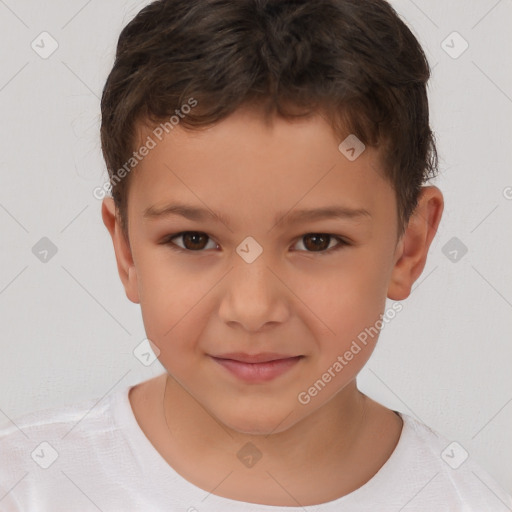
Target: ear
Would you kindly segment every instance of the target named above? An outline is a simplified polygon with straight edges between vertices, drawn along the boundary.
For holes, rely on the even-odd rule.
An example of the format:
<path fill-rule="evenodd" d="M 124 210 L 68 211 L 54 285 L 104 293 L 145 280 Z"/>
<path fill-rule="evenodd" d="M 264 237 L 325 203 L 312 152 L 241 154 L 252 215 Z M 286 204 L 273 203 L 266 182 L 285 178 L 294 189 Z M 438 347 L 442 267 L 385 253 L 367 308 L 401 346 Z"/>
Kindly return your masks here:
<path fill-rule="evenodd" d="M 137 278 L 137 274 L 129 244 L 122 231 L 118 213 L 113 198 L 105 197 L 102 203 L 102 219 L 112 238 L 117 264 L 118 272 L 129 300 L 135 303 L 139 303 L 139 299 Z"/>
<path fill-rule="evenodd" d="M 403 300 L 409 296 L 413 284 L 421 274 L 425 266 L 429 248 L 438 228 L 444 207 L 444 200 L 441 191 L 435 186 L 422 187 L 417 206 L 410 218 L 407 227 L 398 244 L 395 256 L 395 262 L 388 289 L 388 298 L 395 300 Z"/>

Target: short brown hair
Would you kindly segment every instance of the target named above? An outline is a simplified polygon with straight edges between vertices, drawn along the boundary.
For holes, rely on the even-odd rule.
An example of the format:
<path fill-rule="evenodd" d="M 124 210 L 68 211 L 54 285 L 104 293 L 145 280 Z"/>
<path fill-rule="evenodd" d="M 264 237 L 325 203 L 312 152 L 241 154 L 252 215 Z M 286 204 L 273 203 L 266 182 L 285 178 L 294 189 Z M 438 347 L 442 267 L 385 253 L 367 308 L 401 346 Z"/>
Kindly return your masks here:
<path fill-rule="evenodd" d="M 429 64 L 418 41 L 388 2 L 380 0 L 157 0 L 144 7 L 124 28 L 119 37 L 114 65 L 106 81 L 101 100 L 101 144 L 110 179 L 112 193 L 127 240 L 126 206 L 130 174 L 121 180 L 113 180 L 115 170 L 120 168 L 132 157 L 139 120 L 148 125 L 166 119 L 193 97 L 198 106 L 180 119 L 180 126 L 189 129 L 200 129 L 220 121 L 242 106 L 255 105 L 268 115 L 274 113 L 286 119 L 320 113 L 330 120 L 334 129 L 357 135 L 363 144 L 380 148 L 384 174 L 390 181 L 396 193 L 398 216 L 398 235 L 402 234 L 416 205 L 422 185 L 437 174 L 437 155 L 434 136 L 430 128 L 426 85 L 430 75 Z"/>

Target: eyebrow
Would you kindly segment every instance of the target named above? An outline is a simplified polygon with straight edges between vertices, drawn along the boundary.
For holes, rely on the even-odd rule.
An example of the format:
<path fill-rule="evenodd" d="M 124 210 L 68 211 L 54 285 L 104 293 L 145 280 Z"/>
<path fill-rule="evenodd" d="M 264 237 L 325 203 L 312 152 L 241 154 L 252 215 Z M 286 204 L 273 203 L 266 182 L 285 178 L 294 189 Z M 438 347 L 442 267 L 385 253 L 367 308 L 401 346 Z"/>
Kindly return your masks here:
<path fill-rule="evenodd" d="M 275 224 L 281 223 L 288 225 L 303 222 L 330 219 L 341 219 L 358 220 L 365 217 L 369 219 L 372 217 L 371 213 L 367 210 L 363 208 L 352 208 L 336 205 L 332 205 L 319 208 L 294 210 L 289 212 L 279 212 L 274 219 Z M 206 208 L 202 208 L 180 203 L 174 203 L 160 207 L 152 206 L 144 210 L 143 218 L 153 219 L 162 218 L 174 215 L 181 216 L 194 221 L 200 221 L 213 220 L 224 224 L 230 228 L 230 222 L 224 215 L 214 212 Z"/>

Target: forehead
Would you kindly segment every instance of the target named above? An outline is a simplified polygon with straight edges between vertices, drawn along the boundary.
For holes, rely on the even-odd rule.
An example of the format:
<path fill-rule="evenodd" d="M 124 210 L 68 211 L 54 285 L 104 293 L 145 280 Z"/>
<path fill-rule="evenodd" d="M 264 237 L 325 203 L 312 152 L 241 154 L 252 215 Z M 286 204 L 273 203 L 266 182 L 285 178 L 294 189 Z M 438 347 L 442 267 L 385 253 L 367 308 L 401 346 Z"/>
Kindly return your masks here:
<path fill-rule="evenodd" d="M 131 178 L 128 203 L 130 211 L 139 216 L 151 206 L 160 207 L 175 200 L 210 207 L 212 211 L 226 213 L 226 218 L 239 215 L 246 217 L 268 215 L 273 219 L 277 211 L 295 208 L 318 207 L 339 203 L 343 207 L 363 208 L 371 212 L 382 203 L 393 202 L 394 196 L 390 183 L 384 178 L 378 152 L 373 148 L 367 148 L 352 162 L 338 147 L 348 134 L 340 136 L 334 132 L 330 124 L 320 115 L 292 121 L 276 117 L 267 122 L 257 112 L 247 109 L 240 110 L 214 125 L 198 130 L 188 130 L 178 125 L 156 132 L 154 126 L 139 125 L 138 142 L 140 147 L 151 138 L 155 145 L 140 162 Z"/>

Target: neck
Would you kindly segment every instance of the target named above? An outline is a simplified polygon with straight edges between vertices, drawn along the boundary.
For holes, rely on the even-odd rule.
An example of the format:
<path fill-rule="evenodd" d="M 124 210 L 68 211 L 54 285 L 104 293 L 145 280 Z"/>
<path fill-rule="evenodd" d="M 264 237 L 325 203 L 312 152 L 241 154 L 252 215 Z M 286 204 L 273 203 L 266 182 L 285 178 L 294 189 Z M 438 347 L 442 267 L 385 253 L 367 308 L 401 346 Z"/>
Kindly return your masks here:
<path fill-rule="evenodd" d="M 401 419 L 391 411 L 358 391 L 355 381 L 351 382 L 320 408 L 285 430 L 255 435 L 239 432 L 222 423 L 201 405 L 170 375 L 160 388 L 159 400 L 148 416 L 160 420 L 149 425 L 154 444 L 173 469 L 188 481 L 207 492 L 237 501 L 277 506 L 312 506 L 331 501 L 350 493 L 362 486 L 375 475 L 391 455 L 399 439 L 402 427 Z M 252 465 L 246 463 L 247 455 L 257 459 Z"/>
<path fill-rule="evenodd" d="M 165 386 L 163 405 L 163 415 L 170 435 L 175 442 L 191 452 L 188 456 L 200 455 L 202 460 L 206 460 L 210 454 L 218 465 L 222 454 L 226 454 L 226 462 L 246 444 L 251 443 L 255 446 L 272 466 L 285 468 L 301 466 L 311 468 L 316 465 L 324 467 L 330 460 L 337 463 L 348 458 L 356 445 L 356 441 L 364 427 L 366 415 L 367 397 L 358 390 L 355 380 L 350 383 L 326 404 L 284 431 L 264 434 L 248 434 L 239 432 L 222 423 L 200 404 L 171 376 L 167 375 Z M 177 415 L 172 411 L 181 411 Z"/>

